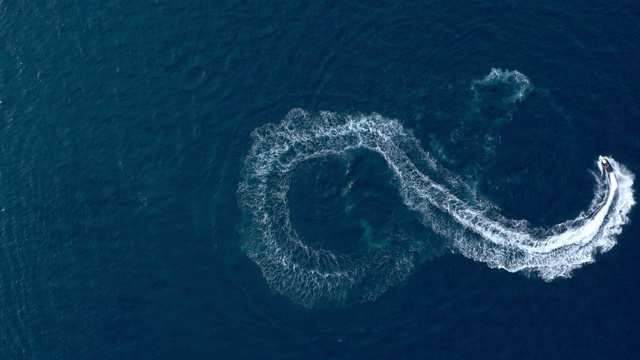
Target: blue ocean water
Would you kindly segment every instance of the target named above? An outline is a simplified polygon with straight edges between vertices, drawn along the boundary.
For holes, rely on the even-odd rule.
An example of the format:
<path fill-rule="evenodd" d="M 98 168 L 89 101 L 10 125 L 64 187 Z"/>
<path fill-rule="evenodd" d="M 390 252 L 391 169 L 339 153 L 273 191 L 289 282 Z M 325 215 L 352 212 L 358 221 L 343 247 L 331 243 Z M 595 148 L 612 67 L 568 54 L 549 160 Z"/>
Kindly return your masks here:
<path fill-rule="evenodd" d="M 393 2 L 56 2 L 1 1 L 0 27 L 3 49 L 0 59 L 0 358 L 5 359 L 311 359 L 602 358 L 635 359 L 639 351 L 638 230 L 635 207 L 619 235 L 610 233 L 626 194 L 606 191 L 611 185 L 595 163 L 600 155 L 611 157 L 619 178 L 640 170 L 639 97 L 640 6 L 633 2 L 575 4 L 544 1 L 523 3 Z M 569 251 L 567 257 L 540 260 L 535 269 L 511 272 L 495 267 L 514 266 L 528 254 L 492 246 L 473 226 L 494 219 L 512 234 L 565 234 L 551 226 L 579 217 L 582 210 L 591 217 L 565 226 L 587 232 L 589 223 L 599 225 L 587 239 L 601 239 L 604 243 L 574 248 L 560 241 L 556 254 Z M 484 210 L 463 226 L 444 205 L 410 208 L 405 197 L 425 189 L 425 198 L 454 199 L 424 188 L 428 182 L 399 177 L 390 164 L 408 166 L 403 157 L 461 201 L 462 210 Z M 260 156 L 283 144 L 295 144 L 294 153 L 284 151 L 274 160 Z M 359 139 L 373 146 L 342 150 Z M 596 221 L 609 198 L 615 208 Z M 567 279 L 558 268 L 565 260 L 577 266 L 567 266 Z M 268 172 L 256 173 L 254 165 L 268 164 Z M 272 243 L 288 245 L 274 256 Z M 581 250 L 596 256 L 584 264 Z M 506 219 L 527 220 L 525 228 Z M 343 124 L 357 124 L 337 135 Z"/>

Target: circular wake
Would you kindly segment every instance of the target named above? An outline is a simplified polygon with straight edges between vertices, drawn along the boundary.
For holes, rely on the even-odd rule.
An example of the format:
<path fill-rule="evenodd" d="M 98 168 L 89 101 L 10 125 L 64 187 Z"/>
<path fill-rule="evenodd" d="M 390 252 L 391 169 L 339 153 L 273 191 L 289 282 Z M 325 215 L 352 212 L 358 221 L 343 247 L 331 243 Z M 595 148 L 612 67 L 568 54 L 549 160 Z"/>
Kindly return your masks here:
<path fill-rule="evenodd" d="M 396 234 L 382 247 L 373 247 L 348 254 L 337 254 L 305 242 L 291 225 L 287 196 L 290 179 L 300 164 L 311 159 L 329 156 L 343 156 L 352 150 L 367 149 L 382 155 L 397 182 L 403 203 L 418 215 L 426 230 L 430 229 L 444 238 L 447 247 L 473 260 L 485 262 L 488 266 L 513 271 L 535 272 L 546 281 L 571 276 L 571 271 L 593 261 L 595 253 L 609 251 L 615 244 L 615 239 L 628 219 L 627 215 L 634 202 L 632 186 L 634 175 L 609 157 L 599 159 L 600 173 L 594 173 L 596 183 L 593 200 L 586 210 L 573 219 L 548 228 L 535 228 L 525 221 L 504 218 L 497 207 L 482 199 L 464 200 L 465 185 L 459 178 L 438 165 L 432 157 L 422 149 L 418 140 L 397 121 L 377 115 L 343 115 L 327 112 L 312 114 L 294 108 L 280 124 L 269 124 L 255 130 L 252 134 L 254 143 L 244 163 L 244 180 L 239 186 L 239 202 L 245 213 L 246 240 L 243 247 L 249 257 L 259 265 L 268 283 L 278 292 L 288 296 L 304 306 L 312 306 L 320 302 L 345 300 L 354 291 L 361 299 L 374 299 L 392 285 L 404 279 L 419 260 L 426 244 Z M 608 171 L 602 167 L 602 159 L 606 159 L 612 169 Z"/>

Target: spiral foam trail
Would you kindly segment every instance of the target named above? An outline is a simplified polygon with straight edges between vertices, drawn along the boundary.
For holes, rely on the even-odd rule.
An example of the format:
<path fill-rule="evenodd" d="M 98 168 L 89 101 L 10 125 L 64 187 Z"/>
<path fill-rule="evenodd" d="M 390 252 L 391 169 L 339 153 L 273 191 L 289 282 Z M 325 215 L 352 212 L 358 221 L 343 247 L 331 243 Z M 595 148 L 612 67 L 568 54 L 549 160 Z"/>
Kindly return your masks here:
<path fill-rule="evenodd" d="M 628 221 L 628 213 L 635 202 L 632 188 L 634 175 L 610 157 L 606 157 L 613 168 L 612 172 L 603 171 L 599 161 L 600 174 L 593 173 L 596 183 L 593 199 L 589 207 L 575 218 L 548 228 L 534 228 L 527 221 L 507 219 L 500 214 L 500 209 L 483 199 L 474 199 L 472 204 L 458 197 L 465 185 L 462 180 L 441 167 L 422 147 L 414 135 L 397 121 L 378 115 L 341 115 L 329 112 L 311 114 L 299 109 L 293 109 L 280 124 L 268 124 L 252 132 L 253 145 L 244 163 L 244 179 L 239 186 L 239 202 L 244 211 L 247 222 L 244 249 L 249 257 L 259 265 L 265 278 L 274 290 L 305 306 L 312 306 L 323 301 L 343 301 L 355 288 L 362 298 L 373 299 L 391 286 L 406 278 L 419 260 L 417 255 L 424 250 L 419 242 L 396 239 L 384 247 L 374 247 L 350 254 L 336 254 L 327 249 L 312 246 L 301 239 L 291 223 L 287 198 L 289 181 L 299 165 L 308 160 L 329 156 L 343 156 L 351 150 L 365 149 L 378 153 L 383 157 L 395 177 L 403 203 L 420 216 L 423 225 L 442 236 L 452 250 L 473 260 L 485 262 L 488 266 L 514 272 L 534 272 L 547 282 L 559 277 L 569 277 L 573 270 L 593 261 L 596 253 L 609 251 L 616 244 L 616 237 Z"/>

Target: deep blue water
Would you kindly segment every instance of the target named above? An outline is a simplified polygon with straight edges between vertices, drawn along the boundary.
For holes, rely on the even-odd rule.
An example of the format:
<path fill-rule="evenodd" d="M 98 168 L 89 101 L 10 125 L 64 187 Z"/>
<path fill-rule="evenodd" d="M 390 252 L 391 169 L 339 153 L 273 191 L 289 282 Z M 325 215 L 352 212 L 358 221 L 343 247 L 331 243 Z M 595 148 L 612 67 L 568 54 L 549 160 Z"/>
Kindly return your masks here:
<path fill-rule="evenodd" d="M 388 234 L 401 234 L 422 246 L 404 275 L 371 276 L 340 299 L 305 303 L 266 281 L 270 277 L 247 254 L 256 229 L 249 228 L 238 190 L 245 178 L 244 161 L 254 145 L 251 132 L 270 123 L 280 124 L 292 108 L 348 114 L 377 114 L 399 121 L 441 165 L 499 208 L 503 216 L 545 227 L 576 217 L 592 201 L 597 155 L 609 155 L 635 173 L 640 172 L 640 95 L 640 5 L 634 2 L 575 4 L 546 1 L 514 3 L 446 2 L 179 2 L 60 2 L 0 1 L 0 359 L 384 359 L 527 358 L 635 359 L 640 351 L 639 234 L 635 208 L 612 249 L 564 277 L 546 283 L 536 274 L 510 273 L 457 254 L 402 203 L 397 181 L 380 155 L 362 150 L 302 163 L 290 176 L 287 198 L 293 226 L 306 244 L 340 254 L 358 254 L 366 249 L 403 249 L 406 243 L 386 243 Z M 505 81 L 473 87 L 495 68 L 520 72 L 532 85 L 523 99 L 503 102 L 515 90 Z M 368 302 L 365 293 L 385 281 L 387 285 Z M 458 188 L 460 197 L 472 204 L 474 198 Z M 389 265 L 399 259 L 389 251 Z M 300 293 L 319 294 L 312 287 Z"/>

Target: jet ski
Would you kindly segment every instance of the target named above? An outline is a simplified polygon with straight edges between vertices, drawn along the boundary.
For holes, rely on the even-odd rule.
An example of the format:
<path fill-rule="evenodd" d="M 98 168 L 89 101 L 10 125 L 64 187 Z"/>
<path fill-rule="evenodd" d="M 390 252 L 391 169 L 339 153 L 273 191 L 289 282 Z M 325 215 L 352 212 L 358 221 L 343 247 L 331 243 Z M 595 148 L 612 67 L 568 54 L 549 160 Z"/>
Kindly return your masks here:
<path fill-rule="evenodd" d="M 601 163 L 604 169 L 608 172 L 612 172 L 613 170 L 610 164 L 606 158 L 602 158 L 601 161 Z"/>

